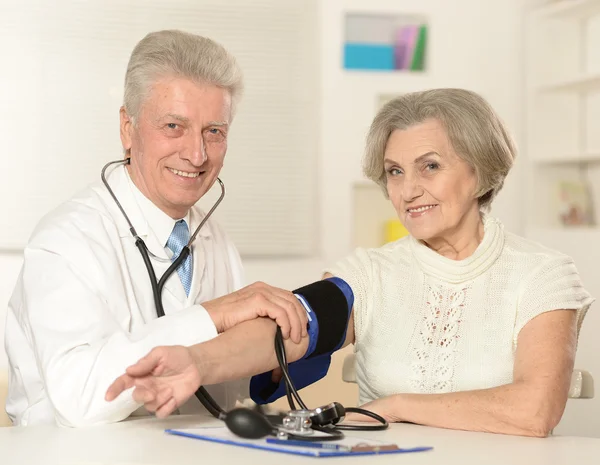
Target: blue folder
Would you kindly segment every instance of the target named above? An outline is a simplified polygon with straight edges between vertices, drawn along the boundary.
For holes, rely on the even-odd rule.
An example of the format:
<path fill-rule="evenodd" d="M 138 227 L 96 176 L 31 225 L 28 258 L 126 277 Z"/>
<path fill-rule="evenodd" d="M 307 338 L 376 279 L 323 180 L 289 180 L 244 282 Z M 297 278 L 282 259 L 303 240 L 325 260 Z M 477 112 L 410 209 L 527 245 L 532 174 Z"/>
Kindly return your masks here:
<path fill-rule="evenodd" d="M 368 451 L 352 451 L 324 449 L 312 447 L 303 447 L 281 444 L 268 443 L 266 439 L 253 440 L 240 438 L 236 436 L 224 427 L 216 427 L 214 428 L 178 429 L 168 429 L 164 431 L 168 434 L 218 443 L 286 454 L 315 457 L 365 456 L 366 455 L 382 455 L 406 453 L 427 451 L 433 449 L 432 447 L 424 447 L 402 448 L 390 450 Z M 348 441 L 356 445 L 360 443 L 377 446 L 379 444 L 384 445 L 379 441 L 375 441 L 362 438 L 347 437 L 341 443 L 348 445 Z M 330 442 L 325 444 L 335 444 Z M 291 444 L 296 441 L 290 441 Z"/>

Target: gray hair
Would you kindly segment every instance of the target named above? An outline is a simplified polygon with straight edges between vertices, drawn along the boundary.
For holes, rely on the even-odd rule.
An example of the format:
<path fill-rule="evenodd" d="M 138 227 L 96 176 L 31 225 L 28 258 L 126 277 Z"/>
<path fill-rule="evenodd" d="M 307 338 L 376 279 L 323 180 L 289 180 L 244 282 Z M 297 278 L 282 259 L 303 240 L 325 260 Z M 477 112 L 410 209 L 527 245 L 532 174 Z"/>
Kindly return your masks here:
<path fill-rule="evenodd" d="M 147 34 L 134 48 L 129 61 L 125 77 L 124 100 L 123 106 L 135 125 L 135 123 L 142 105 L 152 86 L 158 79 L 169 76 L 184 77 L 199 83 L 207 83 L 226 89 L 230 93 L 232 101 L 232 117 L 243 91 L 243 81 L 242 72 L 235 59 L 224 47 L 208 38 L 177 30 L 164 30 Z"/>
<path fill-rule="evenodd" d="M 389 138 L 394 130 L 403 130 L 430 119 L 438 120 L 446 130 L 451 144 L 456 153 L 474 169 L 478 183 L 477 196 L 481 210 L 487 210 L 500 190 L 516 156 L 516 147 L 504 124 L 486 100 L 474 92 L 462 89 L 436 89 L 406 94 L 392 100 L 379 111 L 371 125 L 367 138 L 365 155 L 363 163 L 363 171 L 366 176 L 381 186 L 387 197 L 386 176 L 384 168 L 384 153 Z"/>

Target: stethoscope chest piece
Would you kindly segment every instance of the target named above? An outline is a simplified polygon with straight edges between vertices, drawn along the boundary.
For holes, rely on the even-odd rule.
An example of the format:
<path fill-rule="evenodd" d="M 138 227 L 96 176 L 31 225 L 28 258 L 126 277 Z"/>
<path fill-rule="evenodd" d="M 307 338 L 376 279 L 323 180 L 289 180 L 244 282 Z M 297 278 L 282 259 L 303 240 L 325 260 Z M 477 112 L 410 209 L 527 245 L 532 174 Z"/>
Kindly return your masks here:
<path fill-rule="evenodd" d="M 293 410 L 288 412 L 286 416 L 283 418 L 282 427 L 279 431 L 279 435 L 286 435 L 289 433 L 305 436 L 313 433 L 312 427 L 311 412 L 310 410 Z"/>

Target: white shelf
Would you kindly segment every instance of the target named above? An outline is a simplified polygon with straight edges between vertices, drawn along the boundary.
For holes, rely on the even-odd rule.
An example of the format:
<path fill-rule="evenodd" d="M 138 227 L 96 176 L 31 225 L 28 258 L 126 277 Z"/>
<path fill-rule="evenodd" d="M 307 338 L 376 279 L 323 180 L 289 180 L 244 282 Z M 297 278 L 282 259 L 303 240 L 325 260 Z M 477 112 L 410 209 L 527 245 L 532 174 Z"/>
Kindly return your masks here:
<path fill-rule="evenodd" d="M 540 91 L 548 93 L 551 92 L 589 92 L 595 90 L 600 90 L 600 73 L 591 74 L 583 75 L 578 77 L 549 84 L 543 85 L 540 87 Z"/>
<path fill-rule="evenodd" d="M 543 158 L 535 158 L 533 159 L 535 163 L 547 165 L 574 164 L 600 164 L 600 153 L 586 153 L 582 154 L 572 154 L 564 156 L 549 157 Z"/>
<path fill-rule="evenodd" d="M 535 15 L 541 18 L 553 18 L 558 19 L 562 18 L 569 19 L 586 19 L 596 14 L 600 13 L 600 0 L 562 0 L 551 2 L 533 11 Z"/>

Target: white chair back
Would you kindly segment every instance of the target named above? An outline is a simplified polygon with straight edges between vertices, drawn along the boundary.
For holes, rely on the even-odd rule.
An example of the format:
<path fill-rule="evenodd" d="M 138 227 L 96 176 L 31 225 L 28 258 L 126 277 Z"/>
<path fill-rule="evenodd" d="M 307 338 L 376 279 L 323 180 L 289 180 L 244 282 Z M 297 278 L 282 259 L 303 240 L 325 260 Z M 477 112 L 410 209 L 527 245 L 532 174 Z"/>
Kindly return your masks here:
<path fill-rule="evenodd" d="M 6 400 L 8 393 L 8 374 L 6 370 L 0 370 L 0 427 L 7 426 L 13 426 L 7 415 L 5 409 Z"/>

